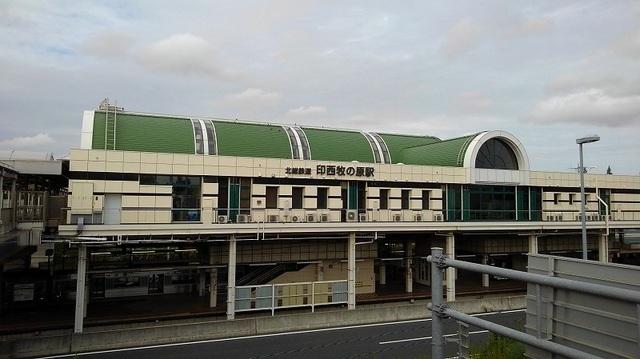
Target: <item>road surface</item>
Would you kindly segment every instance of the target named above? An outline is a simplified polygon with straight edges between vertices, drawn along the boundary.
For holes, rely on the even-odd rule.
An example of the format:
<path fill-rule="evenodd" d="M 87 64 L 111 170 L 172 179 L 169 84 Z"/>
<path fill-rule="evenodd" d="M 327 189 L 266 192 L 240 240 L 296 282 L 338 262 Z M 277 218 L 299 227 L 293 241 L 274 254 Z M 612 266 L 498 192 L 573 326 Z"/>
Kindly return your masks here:
<path fill-rule="evenodd" d="M 114 359 L 118 358 L 153 359 L 183 358 L 188 359 L 223 358 L 252 358 L 256 359 L 289 358 L 313 359 L 318 358 L 410 358 L 423 359 L 430 358 L 431 342 L 431 319 L 373 324 L 272 334 L 159 345 L 154 345 L 69 355 L 54 356 L 46 358 L 72 358 L 76 357 L 86 359 Z M 488 313 L 476 315 L 488 320 L 521 330 L 525 320 L 525 310 L 517 310 L 497 313 Z M 470 327 L 472 345 L 486 340 L 488 335 L 486 331 Z M 449 318 L 445 323 L 445 331 L 449 338 L 454 338 L 457 331 L 457 324 Z M 457 343 L 449 343 L 446 347 L 446 357 L 456 356 Z"/>

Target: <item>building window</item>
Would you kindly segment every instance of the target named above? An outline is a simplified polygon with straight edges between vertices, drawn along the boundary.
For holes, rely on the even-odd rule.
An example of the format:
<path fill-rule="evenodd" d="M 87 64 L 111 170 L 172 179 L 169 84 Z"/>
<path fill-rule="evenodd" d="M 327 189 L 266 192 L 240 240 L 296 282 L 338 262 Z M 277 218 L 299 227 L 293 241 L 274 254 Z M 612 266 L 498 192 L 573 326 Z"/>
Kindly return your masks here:
<path fill-rule="evenodd" d="M 428 190 L 423 190 L 422 193 L 422 208 L 423 210 L 427 210 L 430 209 L 430 191 Z"/>
<path fill-rule="evenodd" d="M 200 209 L 201 187 L 201 177 L 179 176 L 171 176 L 173 184 L 172 189 L 172 221 L 186 221 L 195 222 L 200 221 Z"/>
<path fill-rule="evenodd" d="M 269 209 L 274 209 L 278 208 L 278 187 L 274 186 L 267 186 L 266 189 L 266 208 Z"/>
<path fill-rule="evenodd" d="M 389 189 L 380 189 L 380 209 L 388 209 L 389 195 Z"/>
<path fill-rule="evenodd" d="M 569 196 L 569 203 L 570 205 L 574 204 L 576 194 L 572 193 L 570 193 Z"/>
<path fill-rule="evenodd" d="M 402 190 L 401 195 L 401 209 L 409 209 L 410 197 L 410 190 Z"/>
<path fill-rule="evenodd" d="M 292 190 L 292 208 L 295 209 L 302 209 L 303 207 L 303 200 L 304 188 L 302 187 L 293 187 Z"/>
<path fill-rule="evenodd" d="M 504 140 L 493 138 L 487 141 L 483 144 L 478 152 L 475 164 L 475 168 L 501 169 L 510 170 L 517 170 L 518 166 L 517 157 L 512 149 Z"/>
<path fill-rule="evenodd" d="M 554 198 L 553 200 L 555 205 L 559 204 L 560 198 L 560 193 L 554 193 Z"/>
<path fill-rule="evenodd" d="M 317 188 L 317 208 L 320 209 L 327 209 L 328 207 L 328 188 L 324 187 L 321 187 Z"/>

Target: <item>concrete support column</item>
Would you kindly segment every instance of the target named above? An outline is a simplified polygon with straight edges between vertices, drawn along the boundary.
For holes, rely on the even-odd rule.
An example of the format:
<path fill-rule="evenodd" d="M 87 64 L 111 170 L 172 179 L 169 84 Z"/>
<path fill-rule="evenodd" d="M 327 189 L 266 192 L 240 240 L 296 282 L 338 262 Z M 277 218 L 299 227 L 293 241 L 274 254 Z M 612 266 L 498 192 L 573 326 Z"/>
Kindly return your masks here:
<path fill-rule="evenodd" d="M 205 270 L 199 270 L 198 290 L 198 294 L 201 298 L 205 296 L 206 288 L 206 274 Z"/>
<path fill-rule="evenodd" d="M 490 281 L 489 274 L 485 273 L 482 273 L 482 287 L 488 288 L 490 284 L 489 285 Z M 489 256 L 485 254 L 485 255 L 482 256 L 482 263 L 483 265 L 487 265 Z"/>
<path fill-rule="evenodd" d="M 538 254 L 538 238 L 535 234 L 531 234 L 530 236 L 529 234 L 528 240 L 529 246 L 528 244 L 529 250 L 528 254 Z"/>
<path fill-rule="evenodd" d="M 355 309 L 356 301 L 356 236 L 355 232 L 350 232 L 348 238 L 348 246 L 347 250 L 348 254 L 348 279 L 347 277 L 348 285 L 348 309 L 351 310 Z"/>
<path fill-rule="evenodd" d="M 0 213 L 3 207 L 3 203 L 4 197 L 3 193 L 4 187 L 4 178 L 3 173 L 0 173 Z M 2 224 L 2 220 L 0 217 L 0 224 Z"/>
<path fill-rule="evenodd" d="M 236 238 L 234 233 L 229 239 L 229 247 L 228 270 L 228 284 L 227 307 L 227 319 L 231 320 L 235 318 L 235 302 L 236 268 Z"/>
<path fill-rule="evenodd" d="M 598 245 L 599 261 L 603 263 L 608 263 L 609 260 L 608 255 L 609 249 L 608 240 L 608 236 L 605 234 L 600 234 Z"/>
<path fill-rule="evenodd" d="M 316 280 L 319 281 L 324 281 L 324 263 L 321 261 L 317 263 L 316 270 Z"/>
<path fill-rule="evenodd" d="M 217 305 L 217 296 L 218 276 L 218 272 L 217 268 L 212 268 L 210 271 L 210 308 L 215 308 Z"/>
<path fill-rule="evenodd" d="M 456 269 L 454 268 L 450 267 L 446 269 L 445 277 L 446 287 L 446 297 L 448 302 L 456 301 L 455 300 L 456 293 L 455 289 Z M 450 258 L 455 259 L 455 237 L 453 233 L 449 233 L 446 238 L 446 255 Z"/>
<path fill-rule="evenodd" d="M 87 250 L 85 245 L 79 245 L 78 249 L 77 279 L 75 305 L 75 310 L 74 333 L 82 333 L 83 329 L 83 323 L 86 312 L 85 302 L 86 290 L 86 276 L 87 254 Z"/>
<path fill-rule="evenodd" d="M 379 266 L 379 284 L 382 285 L 386 285 L 386 265 L 384 261 L 380 261 Z"/>
<path fill-rule="evenodd" d="M 413 293 L 413 274 L 412 270 L 413 254 L 412 242 L 404 242 L 405 262 L 405 293 Z"/>
<path fill-rule="evenodd" d="M 217 307 L 218 279 L 218 272 L 217 268 L 211 268 L 209 274 L 210 278 L 209 282 L 210 282 L 209 290 L 210 298 L 210 308 L 214 308 Z M 208 264 L 213 265 L 215 261 L 214 246 L 209 244 L 209 259 Z"/>

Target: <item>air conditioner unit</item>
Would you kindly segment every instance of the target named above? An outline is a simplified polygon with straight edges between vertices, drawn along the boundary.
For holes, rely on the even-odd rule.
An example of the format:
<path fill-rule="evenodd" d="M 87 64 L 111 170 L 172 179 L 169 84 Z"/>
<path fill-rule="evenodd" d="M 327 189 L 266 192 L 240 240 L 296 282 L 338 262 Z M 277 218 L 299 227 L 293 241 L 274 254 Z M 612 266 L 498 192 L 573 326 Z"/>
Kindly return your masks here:
<path fill-rule="evenodd" d="M 418 222 L 422 222 L 423 220 L 423 215 L 421 214 L 415 214 L 414 217 L 414 221 Z"/>
<path fill-rule="evenodd" d="M 279 215 L 275 214 L 270 214 L 272 215 L 268 215 L 267 219 L 269 223 L 275 223 L 279 222 Z"/>
<path fill-rule="evenodd" d="M 402 217 L 401 214 L 397 213 L 395 214 L 393 214 L 392 218 L 393 222 L 400 222 L 402 221 Z"/>
<path fill-rule="evenodd" d="M 356 222 L 358 219 L 358 215 L 357 210 L 347 210 L 346 216 L 347 222 Z"/>
<path fill-rule="evenodd" d="M 306 216 L 306 221 L 309 222 L 316 222 L 316 215 L 313 213 L 307 213 Z"/>
<path fill-rule="evenodd" d="M 443 221 L 443 217 L 442 214 L 434 214 L 433 219 L 434 217 L 434 221 Z"/>
<path fill-rule="evenodd" d="M 217 218 L 217 222 L 219 223 L 223 223 L 223 224 L 228 222 L 228 216 L 224 215 L 219 215 Z"/>
<path fill-rule="evenodd" d="M 301 219 L 301 217 L 297 215 L 292 215 L 291 218 L 291 222 L 296 222 L 294 223 L 302 222 Z"/>
<path fill-rule="evenodd" d="M 324 213 L 320 215 L 320 222 L 329 222 L 329 215 L 325 213 Z"/>
<path fill-rule="evenodd" d="M 246 214 L 238 214 L 237 217 L 237 223 L 249 223 L 250 221 L 250 216 Z"/>
<path fill-rule="evenodd" d="M 359 222 L 367 222 L 367 214 L 365 213 L 360 213 L 358 217 L 359 218 Z"/>

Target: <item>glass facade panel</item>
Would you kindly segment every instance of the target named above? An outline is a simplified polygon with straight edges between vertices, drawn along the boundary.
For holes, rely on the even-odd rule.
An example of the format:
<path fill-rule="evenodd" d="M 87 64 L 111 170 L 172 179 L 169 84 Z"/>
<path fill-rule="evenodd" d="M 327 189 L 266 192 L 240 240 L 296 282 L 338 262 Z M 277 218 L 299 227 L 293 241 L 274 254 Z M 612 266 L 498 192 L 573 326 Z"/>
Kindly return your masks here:
<path fill-rule="evenodd" d="M 196 222 L 200 221 L 201 180 L 201 177 L 189 176 L 170 176 L 173 184 L 172 189 L 172 221 L 185 221 Z"/>
<path fill-rule="evenodd" d="M 477 168 L 499 169 L 514 170 L 518 170 L 518 165 L 517 158 L 510 146 L 500 139 L 493 138 L 485 142 L 481 147 L 477 155 L 475 166 Z"/>
<path fill-rule="evenodd" d="M 469 190 L 469 220 L 516 220 L 515 187 L 507 186 L 468 186 Z"/>

